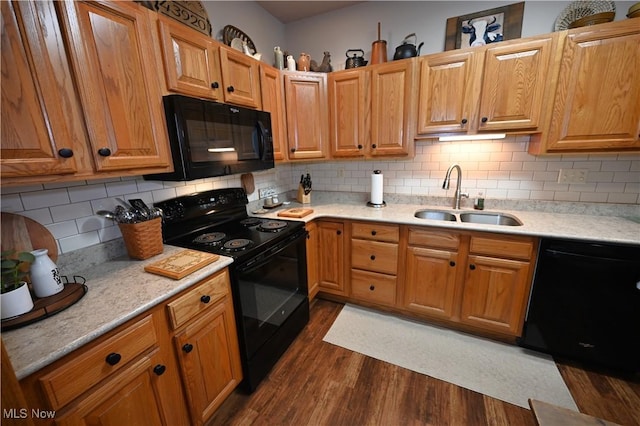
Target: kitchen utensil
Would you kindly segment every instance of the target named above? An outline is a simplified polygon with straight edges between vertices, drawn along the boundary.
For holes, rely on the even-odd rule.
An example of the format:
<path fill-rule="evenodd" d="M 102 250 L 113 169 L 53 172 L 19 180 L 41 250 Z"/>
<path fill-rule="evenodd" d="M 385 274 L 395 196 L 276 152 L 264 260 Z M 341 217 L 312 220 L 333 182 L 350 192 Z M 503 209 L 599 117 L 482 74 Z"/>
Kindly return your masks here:
<path fill-rule="evenodd" d="M 1 244 L 2 250 L 12 250 L 29 252 L 38 249 L 47 249 L 49 257 L 55 262 L 58 257 L 58 247 L 55 239 L 51 233 L 46 227 L 32 219 L 17 214 L 2 212 L 0 217 L 1 227 Z"/>
<path fill-rule="evenodd" d="M 99 210 L 95 213 L 101 216 L 108 218 L 106 219 L 116 220 L 116 216 L 114 212 L 109 211 L 105 210 Z"/>
<path fill-rule="evenodd" d="M 123 206 L 128 209 L 132 209 L 132 207 L 130 203 L 123 199 L 118 197 L 115 197 L 115 200 L 119 202 Z"/>
<path fill-rule="evenodd" d="M 346 60 L 345 68 L 348 69 L 359 67 L 367 65 L 367 61 L 364 60 L 364 51 L 361 49 L 350 49 L 346 51 L 347 62 Z M 356 54 L 357 52 L 362 52 L 358 57 Z M 349 56 L 350 52 L 353 52 L 353 56 Z"/>
<path fill-rule="evenodd" d="M 380 40 L 381 25 L 378 21 L 378 40 L 372 43 L 371 64 L 375 64 L 387 62 L 387 44 L 386 40 Z"/>
<path fill-rule="evenodd" d="M 402 59 L 419 56 L 421 47 L 423 46 L 424 42 L 420 43 L 416 49 L 417 37 L 415 33 L 410 33 L 412 34 L 407 35 L 400 46 L 396 47 L 396 49 L 393 60 L 397 60 Z M 412 37 L 414 40 L 414 44 L 410 43 Z"/>

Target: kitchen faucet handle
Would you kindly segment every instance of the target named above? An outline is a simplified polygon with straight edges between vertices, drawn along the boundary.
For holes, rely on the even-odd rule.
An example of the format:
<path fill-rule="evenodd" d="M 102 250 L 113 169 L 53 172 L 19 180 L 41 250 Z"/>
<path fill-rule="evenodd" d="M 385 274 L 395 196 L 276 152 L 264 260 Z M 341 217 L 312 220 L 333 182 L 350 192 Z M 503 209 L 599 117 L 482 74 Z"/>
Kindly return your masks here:
<path fill-rule="evenodd" d="M 460 194 L 460 198 L 469 198 L 469 194 L 467 191 L 466 193 L 462 192 Z"/>

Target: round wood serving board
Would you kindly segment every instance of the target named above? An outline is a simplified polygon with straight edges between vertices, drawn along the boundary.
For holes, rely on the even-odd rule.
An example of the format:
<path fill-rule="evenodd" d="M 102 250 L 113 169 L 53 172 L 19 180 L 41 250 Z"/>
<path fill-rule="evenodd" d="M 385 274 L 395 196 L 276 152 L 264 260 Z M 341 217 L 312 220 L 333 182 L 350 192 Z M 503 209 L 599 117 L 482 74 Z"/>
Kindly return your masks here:
<path fill-rule="evenodd" d="M 1 250 L 31 251 L 37 249 L 47 249 L 49 257 L 55 262 L 57 261 L 58 251 L 56 240 L 46 227 L 32 219 L 17 214 L 2 212 L 0 217 L 1 233 Z"/>

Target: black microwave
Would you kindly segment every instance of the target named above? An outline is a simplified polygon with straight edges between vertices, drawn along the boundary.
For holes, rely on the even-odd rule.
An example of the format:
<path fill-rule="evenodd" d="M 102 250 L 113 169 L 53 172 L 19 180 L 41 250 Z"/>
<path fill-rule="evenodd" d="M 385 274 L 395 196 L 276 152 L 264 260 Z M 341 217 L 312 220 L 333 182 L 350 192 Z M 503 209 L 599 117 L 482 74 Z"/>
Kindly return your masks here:
<path fill-rule="evenodd" d="M 169 95 L 163 97 L 164 106 L 174 167 L 174 171 L 170 173 L 149 174 L 143 177 L 147 180 L 183 181 L 270 169 L 274 167 L 273 144 L 270 113 L 181 95 Z"/>

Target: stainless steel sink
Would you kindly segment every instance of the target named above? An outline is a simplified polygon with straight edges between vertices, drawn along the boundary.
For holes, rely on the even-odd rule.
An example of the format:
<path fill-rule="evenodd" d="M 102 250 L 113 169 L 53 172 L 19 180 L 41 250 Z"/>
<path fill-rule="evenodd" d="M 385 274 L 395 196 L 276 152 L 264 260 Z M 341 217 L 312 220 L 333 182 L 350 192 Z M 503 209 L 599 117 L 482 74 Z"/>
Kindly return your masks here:
<path fill-rule="evenodd" d="M 488 224 L 508 226 L 521 226 L 522 223 L 519 219 L 512 215 L 503 213 L 490 213 L 468 212 L 460 213 L 460 221 L 465 222 L 483 224 Z"/>
<path fill-rule="evenodd" d="M 422 210 L 416 211 L 414 215 L 416 218 L 436 220 L 449 221 L 457 221 L 456 216 L 449 212 L 438 210 L 432 210 L 426 209 L 428 210 Z"/>

